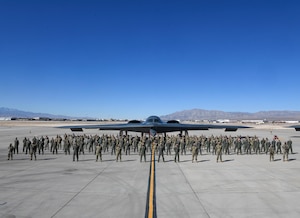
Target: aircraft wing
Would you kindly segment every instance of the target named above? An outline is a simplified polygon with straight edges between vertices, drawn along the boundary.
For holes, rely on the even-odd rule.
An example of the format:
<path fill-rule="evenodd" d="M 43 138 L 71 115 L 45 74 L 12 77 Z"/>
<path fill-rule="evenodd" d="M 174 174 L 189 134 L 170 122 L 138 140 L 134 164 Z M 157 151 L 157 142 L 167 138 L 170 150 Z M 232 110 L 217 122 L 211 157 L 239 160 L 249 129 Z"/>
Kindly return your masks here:
<path fill-rule="evenodd" d="M 296 131 L 300 131 L 300 125 L 296 125 L 294 126 L 290 126 L 291 128 L 295 128 Z"/>
<path fill-rule="evenodd" d="M 225 131 L 235 131 L 240 128 L 250 128 L 243 126 L 225 125 L 203 124 L 192 124 L 170 123 L 158 123 L 154 124 L 146 123 L 128 123 L 124 124 L 118 124 L 96 125 L 88 125 L 68 126 L 64 126 L 59 128 L 68 128 L 72 130 L 73 131 L 83 131 L 83 129 L 91 129 L 108 130 L 129 131 L 145 133 L 150 133 L 150 131 L 154 131 L 157 133 L 162 133 L 180 131 L 198 130 L 221 129 L 225 129 Z"/>
<path fill-rule="evenodd" d="M 67 126 L 62 126 L 58 128 L 65 128 L 70 129 L 73 131 L 83 131 L 83 129 L 93 129 L 106 130 L 110 130 L 127 131 L 133 131 L 142 130 L 141 125 L 142 124 L 130 124 L 127 123 L 123 124 L 111 124 L 93 125 L 85 125 Z M 144 128 L 147 128 L 145 125 Z"/>
<path fill-rule="evenodd" d="M 197 130 L 201 130 L 218 129 L 225 129 L 225 131 L 236 131 L 237 129 L 244 128 L 250 128 L 245 126 L 230 125 L 226 125 L 208 124 L 183 124 L 179 123 L 177 124 L 172 124 L 172 126 L 167 127 L 173 130 L 171 131 L 180 131 Z M 171 125 L 170 123 L 169 125 Z"/>

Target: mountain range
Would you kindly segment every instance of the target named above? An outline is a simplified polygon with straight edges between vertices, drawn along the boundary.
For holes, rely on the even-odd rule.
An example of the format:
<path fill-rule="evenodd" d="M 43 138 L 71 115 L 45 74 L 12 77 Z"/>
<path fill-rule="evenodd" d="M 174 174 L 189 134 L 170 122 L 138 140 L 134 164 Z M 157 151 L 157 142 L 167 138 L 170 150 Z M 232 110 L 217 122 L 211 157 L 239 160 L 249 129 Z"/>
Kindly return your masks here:
<path fill-rule="evenodd" d="M 44 117 L 54 119 L 73 119 L 74 117 L 67 116 L 61 115 L 56 115 L 45 113 L 37 113 L 24 111 L 16 109 L 13 109 L 4 107 L 0 107 L 0 117 L 2 117 L 27 118 Z"/>
<path fill-rule="evenodd" d="M 227 112 L 216 110 L 190 109 L 192 110 L 185 110 L 177 112 L 167 115 L 160 117 L 165 120 L 170 120 L 174 119 L 179 120 L 218 120 L 222 119 L 237 120 L 257 120 L 280 121 L 282 120 L 287 121 L 295 121 L 300 120 L 300 111 L 262 111 L 253 113 L 243 112 Z"/>
<path fill-rule="evenodd" d="M 237 120 L 259 120 L 278 121 L 282 120 L 286 121 L 290 120 L 293 121 L 300 120 L 300 111 L 262 111 L 254 113 L 242 112 L 227 112 L 216 110 L 190 109 L 192 110 L 186 110 L 180 111 L 167 115 L 160 116 L 164 120 L 179 120 L 183 121 L 188 120 L 218 120 L 222 119 Z M 56 115 L 44 113 L 40 113 L 28 112 L 15 109 L 6 108 L 4 107 L 0 107 L 0 117 L 30 118 L 39 117 L 45 117 L 53 119 L 86 119 L 83 117 L 72 117 L 64 115 Z"/>

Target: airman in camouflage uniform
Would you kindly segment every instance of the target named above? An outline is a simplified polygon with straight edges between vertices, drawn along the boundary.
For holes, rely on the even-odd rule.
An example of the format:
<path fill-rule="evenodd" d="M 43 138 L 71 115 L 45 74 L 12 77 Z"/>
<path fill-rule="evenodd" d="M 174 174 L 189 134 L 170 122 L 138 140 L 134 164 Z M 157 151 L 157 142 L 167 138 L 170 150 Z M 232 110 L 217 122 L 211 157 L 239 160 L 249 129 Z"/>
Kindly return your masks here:
<path fill-rule="evenodd" d="M 165 147 L 163 143 L 161 142 L 160 141 L 157 148 L 158 150 L 158 163 L 160 159 L 161 156 L 163 160 L 163 162 L 165 162 L 164 157 L 164 153 Z"/>
<path fill-rule="evenodd" d="M 116 144 L 118 143 L 116 138 L 113 136 L 111 142 L 111 155 L 115 155 L 116 153 Z"/>
<path fill-rule="evenodd" d="M 102 145 L 97 142 L 96 149 L 96 162 L 98 161 L 98 157 L 102 163 Z"/>
<path fill-rule="evenodd" d="M 14 143 L 14 154 L 17 153 L 18 155 L 19 141 L 16 136 Z"/>
<path fill-rule="evenodd" d="M 48 136 L 46 136 L 45 141 L 45 149 L 48 150 L 49 150 L 49 140 Z"/>
<path fill-rule="evenodd" d="M 26 136 L 23 140 L 23 152 L 25 152 L 27 139 L 26 140 Z"/>
<path fill-rule="evenodd" d="M 122 141 L 121 143 L 122 139 L 116 146 L 116 162 L 118 162 L 119 158 L 121 162 L 121 153 L 122 147 L 121 149 Z"/>
<path fill-rule="evenodd" d="M 261 152 L 266 152 L 266 140 L 263 138 L 260 143 L 261 143 Z"/>
<path fill-rule="evenodd" d="M 79 155 L 80 143 L 78 139 L 76 138 L 73 142 L 73 161 L 75 161 L 75 156 L 77 161 L 79 160 Z"/>
<path fill-rule="evenodd" d="M 222 147 L 221 142 L 218 142 L 216 146 L 217 161 L 218 163 L 219 159 L 221 163 L 222 161 Z"/>
<path fill-rule="evenodd" d="M 174 161 L 176 162 L 179 161 L 177 162 L 181 161 L 179 159 L 179 152 L 180 150 L 179 145 L 177 142 L 174 147 L 175 156 Z"/>
<path fill-rule="evenodd" d="M 271 143 L 268 139 L 267 137 L 266 140 L 265 144 L 266 152 L 266 156 L 268 154 L 269 150 L 270 146 L 271 148 Z"/>
<path fill-rule="evenodd" d="M 273 147 L 275 153 L 276 144 L 276 141 L 274 137 L 271 143 L 271 147 Z"/>
<path fill-rule="evenodd" d="M 215 141 L 214 137 L 212 137 L 211 144 L 212 150 L 212 154 L 216 155 L 216 139 Z"/>
<path fill-rule="evenodd" d="M 36 161 L 36 152 L 37 148 L 38 144 L 37 146 L 37 141 L 35 137 L 34 137 L 33 141 L 30 145 L 30 153 L 31 159 L 30 160 L 34 159 L 33 158 L 33 155 Z"/>
<path fill-rule="evenodd" d="M 280 140 L 278 139 L 276 143 L 277 149 L 276 148 L 276 153 L 277 155 L 279 151 L 281 155 L 282 153 L 282 152 L 281 148 L 282 144 Z"/>
<path fill-rule="evenodd" d="M 11 142 L 10 145 L 8 147 L 8 160 L 13 160 L 14 147 L 13 146 Z"/>
<path fill-rule="evenodd" d="M 167 155 L 171 155 L 171 140 L 169 137 L 166 142 L 166 151 L 167 149 L 166 153 Z"/>
<path fill-rule="evenodd" d="M 242 152 L 242 143 L 240 138 L 237 138 L 235 144 L 236 144 L 237 154 L 237 155 L 240 154 L 241 156 Z"/>
<path fill-rule="evenodd" d="M 138 137 L 134 137 L 132 141 L 133 149 L 134 152 L 138 152 L 138 148 L 139 138 Z"/>
<path fill-rule="evenodd" d="M 289 148 L 289 149 L 291 152 L 292 155 L 293 153 L 292 142 L 290 138 L 287 142 L 287 144 Z"/>
<path fill-rule="evenodd" d="M 144 157 L 144 162 L 146 162 L 146 148 L 145 143 L 141 140 L 139 143 L 140 157 L 140 162 L 142 162 L 142 157 Z"/>
<path fill-rule="evenodd" d="M 254 150 L 256 154 L 260 154 L 260 150 L 261 152 L 260 147 L 260 143 L 259 139 L 255 136 L 254 141 L 253 139 L 253 144 Z"/>
<path fill-rule="evenodd" d="M 182 154 L 186 155 L 186 146 L 185 139 L 183 136 L 180 141 L 180 143 L 181 155 L 184 155 Z"/>
<path fill-rule="evenodd" d="M 38 140 L 38 151 L 40 155 L 42 153 L 43 156 L 44 154 L 44 139 L 42 136 L 41 139 Z"/>
<path fill-rule="evenodd" d="M 195 159 L 196 163 L 197 163 L 198 148 L 196 142 L 195 142 L 192 147 L 192 163 L 193 163 Z"/>
<path fill-rule="evenodd" d="M 288 161 L 289 146 L 288 145 L 286 141 L 282 147 L 283 153 L 283 161 Z"/>
<path fill-rule="evenodd" d="M 65 155 L 69 154 L 70 156 L 70 144 L 69 140 L 67 136 L 65 136 L 63 141 L 64 147 L 64 151 Z"/>
<path fill-rule="evenodd" d="M 247 137 L 244 141 L 244 148 L 246 149 L 244 149 L 246 153 L 247 154 L 251 154 L 251 146 L 249 137 Z"/>
<path fill-rule="evenodd" d="M 53 138 L 51 145 L 52 149 L 52 153 L 55 154 L 56 153 L 57 155 L 58 151 L 58 138 L 54 139 Z"/>
<path fill-rule="evenodd" d="M 125 155 L 130 155 L 130 150 L 131 144 L 129 139 L 127 138 L 126 137 L 124 145 L 125 147 Z"/>
<path fill-rule="evenodd" d="M 25 151 L 25 155 L 26 154 L 30 153 L 30 150 L 31 142 L 28 138 L 26 141 Z"/>
<path fill-rule="evenodd" d="M 274 159 L 275 149 L 273 145 L 272 144 L 269 148 L 270 157 L 270 161 L 274 161 Z"/>

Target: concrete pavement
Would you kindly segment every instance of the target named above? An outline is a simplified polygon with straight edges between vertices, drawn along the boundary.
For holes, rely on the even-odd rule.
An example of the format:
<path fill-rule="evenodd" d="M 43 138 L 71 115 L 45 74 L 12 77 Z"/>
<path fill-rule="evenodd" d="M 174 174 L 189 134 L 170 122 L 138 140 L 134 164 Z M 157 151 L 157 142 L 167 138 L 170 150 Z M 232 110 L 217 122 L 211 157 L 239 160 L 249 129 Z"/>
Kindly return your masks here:
<path fill-rule="evenodd" d="M 21 154 L 15 155 L 12 161 L 7 161 L 7 147 L 18 136 L 21 149 L 23 137 L 47 135 L 51 137 L 57 134 L 72 133 L 68 130 L 49 127 L 14 127 L 0 126 L 0 217 L 19 217 L 23 218 L 38 217 L 145 217 L 150 164 L 150 154 L 147 155 L 147 162 L 139 163 L 139 156 L 135 154 L 126 156 L 122 153 L 122 162 L 115 162 L 115 157 L 107 153 L 103 153 L 103 162 L 95 162 L 95 155 L 87 152 L 79 157 L 80 161 L 72 162 L 72 155 L 64 155 L 61 150 L 56 156 L 46 151 L 45 155 L 37 155 L 37 161 L 30 161 L 29 155 Z M 299 150 L 300 138 L 294 136 L 300 135 L 292 129 L 249 129 L 227 134 L 221 130 L 197 131 L 191 131 L 190 135 L 244 135 L 254 135 L 271 138 L 276 134 L 283 140 L 287 140 L 292 136 L 294 153 L 289 155 L 290 162 L 282 162 L 282 155 L 275 155 L 275 162 L 269 162 L 269 156 L 264 154 L 258 155 L 223 155 L 224 163 L 216 163 L 216 156 L 209 154 L 198 156 L 198 163 L 192 163 L 190 151 L 185 155 L 180 156 L 181 160 L 179 164 L 173 161 L 174 156 L 165 156 L 166 162 L 155 162 L 156 187 L 156 201 L 157 217 L 251 217 L 299 217 L 300 213 L 299 203 L 300 195 L 300 177 Z M 100 132 L 96 130 L 87 130 L 86 134 L 118 133 L 116 132 Z"/>

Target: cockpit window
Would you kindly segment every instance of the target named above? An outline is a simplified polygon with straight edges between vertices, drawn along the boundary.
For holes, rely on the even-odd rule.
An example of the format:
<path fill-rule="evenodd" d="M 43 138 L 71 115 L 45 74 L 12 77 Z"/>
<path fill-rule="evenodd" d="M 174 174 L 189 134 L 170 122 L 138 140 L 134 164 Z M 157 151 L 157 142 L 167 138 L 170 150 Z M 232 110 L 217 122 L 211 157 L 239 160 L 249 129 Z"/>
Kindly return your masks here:
<path fill-rule="evenodd" d="M 161 119 L 160 118 L 155 116 L 153 116 L 149 117 L 146 121 L 146 122 L 153 123 L 162 123 Z"/>

